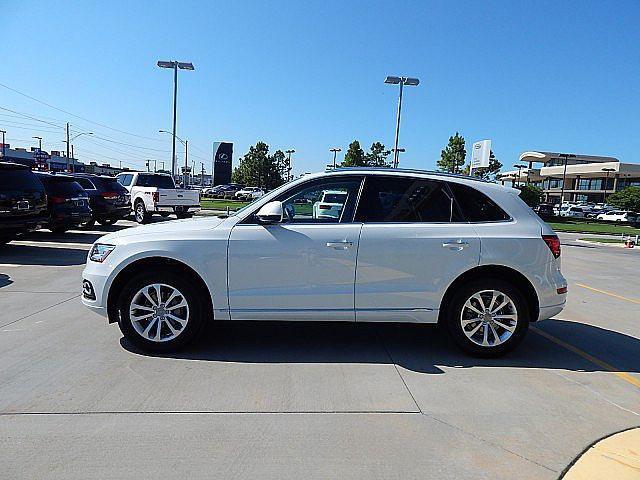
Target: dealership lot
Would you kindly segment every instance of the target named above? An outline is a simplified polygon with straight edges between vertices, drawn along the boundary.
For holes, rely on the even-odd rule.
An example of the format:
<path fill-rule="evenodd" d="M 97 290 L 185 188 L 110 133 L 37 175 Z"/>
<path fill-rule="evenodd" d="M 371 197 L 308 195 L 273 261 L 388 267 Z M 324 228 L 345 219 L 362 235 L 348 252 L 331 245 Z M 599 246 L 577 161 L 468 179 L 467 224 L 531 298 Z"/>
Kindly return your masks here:
<path fill-rule="evenodd" d="M 75 231 L 62 236 L 42 231 L 0 250 L 0 456 L 6 478 L 153 478 L 171 471 L 183 478 L 453 478 L 557 478 L 564 467 L 591 442 L 607 434 L 640 424 L 640 296 L 637 291 L 640 251 L 581 243 L 578 235 L 563 234 L 563 271 L 570 283 L 569 305 L 558 317 L 535 325 L 519 349 L 498 360 L 479 360 L 462 355 L 436 328 L 412 325 L 232 323 L 210 326 L 199 343 L 179 353 L 155 357 L 140 353 L 122 339 L 119 329 L 80 306 L 80 276 L 89 246 L 102 234 L 98 231 Z M 105 231 L 131 226 L 134 222 L 121 222 Z"/>

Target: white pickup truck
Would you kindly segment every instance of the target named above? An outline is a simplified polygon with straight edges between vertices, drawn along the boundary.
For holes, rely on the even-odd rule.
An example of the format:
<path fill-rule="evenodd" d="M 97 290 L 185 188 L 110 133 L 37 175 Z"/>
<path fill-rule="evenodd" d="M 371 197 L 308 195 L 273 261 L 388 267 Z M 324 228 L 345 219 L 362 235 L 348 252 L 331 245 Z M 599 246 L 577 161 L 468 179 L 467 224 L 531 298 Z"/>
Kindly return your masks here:
<path fill-rule="evenodd" d="M 199 191 L 195 190 L 181 189 L 176 188 L 174 181 L 170 175 L 166 174 L 143 172 L 123 172 L 116 177 L 118 182 L 130 192 L 131 198 L 131 203 L 135 219 L 139 223 L 146 223 L 152 214 L 158 214 L 165 216 L 175 213 L 178 218 L 189 218 L 200 209 Z"/>

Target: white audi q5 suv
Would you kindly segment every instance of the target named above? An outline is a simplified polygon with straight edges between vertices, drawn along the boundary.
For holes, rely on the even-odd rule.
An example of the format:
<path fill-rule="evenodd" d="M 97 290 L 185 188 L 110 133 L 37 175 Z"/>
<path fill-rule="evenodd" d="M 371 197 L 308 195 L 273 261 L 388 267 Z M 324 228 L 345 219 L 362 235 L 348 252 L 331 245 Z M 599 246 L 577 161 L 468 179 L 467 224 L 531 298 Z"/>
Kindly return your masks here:
<path fill-rule="evenodd" d="M 566 303 L 567 283 L 560 271 L 560 244 L 557 235 L 518 196 L 518 190 L 466 177 L 421 171 L 364 168 L 360 169 L 337 169 L 330 172 L 304 176 L 269 193 L 230 216 L 173 221 L 127 229 L 101 237 L 91 249 L 83 275 L 83 304 L 118 324 L 125 338 L 145 350 L 164 351 L 179 348 L 195 338 L 206 322 L 226 320 L 303 320 L 363 322 L 402 322 L 442 324 L 461 348 L 477 356 L 496 356 L 509 351 L 523 339 L 530 322 L 544 320 L 560 312 Z M 327 191 L 343 193 L 337 215 L 314 216 L 313 207 Z"/>

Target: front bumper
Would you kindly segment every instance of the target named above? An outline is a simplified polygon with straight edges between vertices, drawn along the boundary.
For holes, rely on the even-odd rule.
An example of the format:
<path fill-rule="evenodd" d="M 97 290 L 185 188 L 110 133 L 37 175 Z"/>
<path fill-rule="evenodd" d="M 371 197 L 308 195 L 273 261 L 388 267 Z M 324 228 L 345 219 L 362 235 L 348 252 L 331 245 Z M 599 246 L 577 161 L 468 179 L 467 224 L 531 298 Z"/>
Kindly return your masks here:
<path fill-rule="evenodd" d="M 83 305 L 104 317 L 108 317 L 107 306 L 107 294 L 108 290 L 106 289 L 108 277 L 99 272 L 99 264 L 89 261 L 82 274 L 83 284 L 83 294 L 81 298 Z M 90 295 L 86 287 L 85 282 L 90 283 L 93 295 Z"/>

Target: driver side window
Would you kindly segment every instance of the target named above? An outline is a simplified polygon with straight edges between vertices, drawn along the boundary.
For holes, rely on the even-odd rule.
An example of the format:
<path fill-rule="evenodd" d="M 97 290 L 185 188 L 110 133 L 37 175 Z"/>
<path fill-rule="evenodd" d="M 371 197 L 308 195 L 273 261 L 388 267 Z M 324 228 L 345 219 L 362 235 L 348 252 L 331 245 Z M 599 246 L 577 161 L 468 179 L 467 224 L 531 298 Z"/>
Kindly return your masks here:
<path fill-rule="evenodd" d="M 343 223 L 352 221 L 356 199 L 362 180 L 362 176 L 350 176 L 342 178 L 326 178 L 306 183 L 284 193 L 274 200 L 282 201 L 286 219 L 290 223 Z"/>

